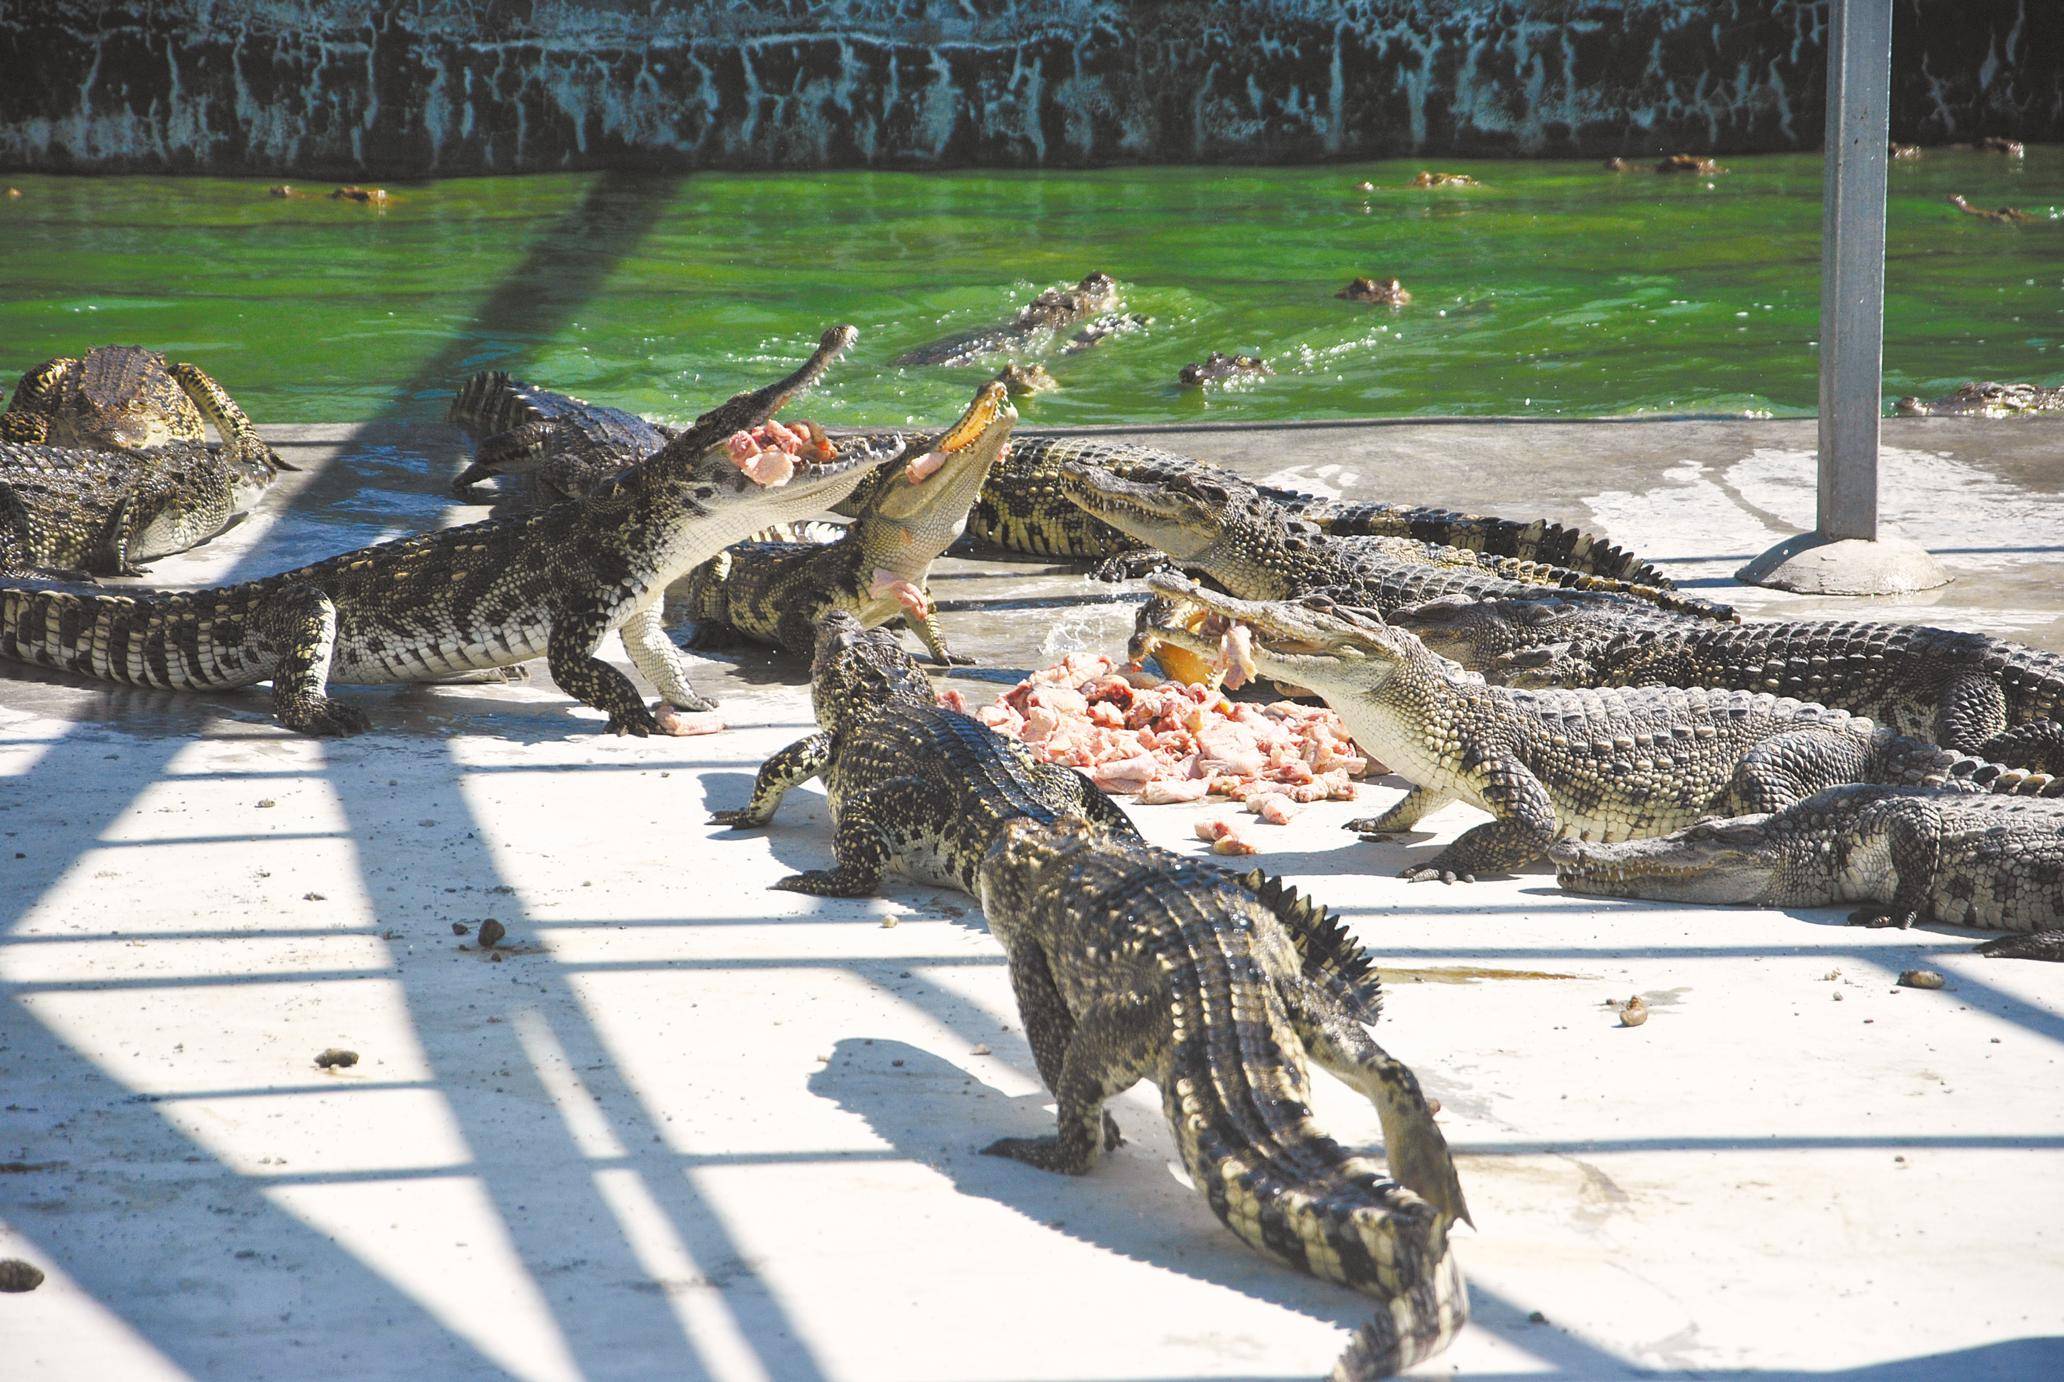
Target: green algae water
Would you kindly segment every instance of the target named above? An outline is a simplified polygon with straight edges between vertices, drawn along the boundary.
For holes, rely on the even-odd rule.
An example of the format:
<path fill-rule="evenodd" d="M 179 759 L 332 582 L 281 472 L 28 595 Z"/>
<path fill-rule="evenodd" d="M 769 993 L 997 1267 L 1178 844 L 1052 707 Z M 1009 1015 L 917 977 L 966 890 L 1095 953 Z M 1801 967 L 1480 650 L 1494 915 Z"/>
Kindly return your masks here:
<path fill-rule="evenodd" d="M 9 377 L 46 357 L 106 342 L 142 342 L 209 367 L 261 422 L 434 418 L 465 374 L 491 366 L 595 399 L 678 420 L 788 367 L 834 321 L 859 325 L 862 342 L 809 411 L 833 424 L 942 420 L 997 366 L 894 369 L 888 359 L 937 336 L 1004 318 L 1038 289 L 1103 269 L 1151 325 L 1078 354 L 1037 354 L 1061 386 L 1022 404 L 1028 422 L 1053 425 L 1433 415 L 1807 414 L 1815 401 L 1821 172 L 1818 156 L 1734 157 L 1715 177 L 1608 171 L 1593 163 L 1450 162 L 1482 186 L 1425 190 L 1410 185 L 1421 162 L 1284 168 L 1156 168 L 1064 173 L 557 175 L 394 184 L 385 210 L 333 199 L 315 183 L 286 198 L 244 180 L 16 177 L 22 196 L 0 201 L 0 366 Z M 1940 393 L 1969 378 L 2064 380 L 2064 147 L 2017 159 L 1940 149 L 1891 168 L 1885 395 Z M 1173 383 L 1181 366 L 1216 349 L 1264 355 L 1275 377 L 1202 395 Z M 1334 298 L 1353 275 L 1401 278 L 1414 300 L 1396 311 Z M 1950 193 L 2031 212 L 2029 225 L 1991 225 L 1948 206 Z"/>

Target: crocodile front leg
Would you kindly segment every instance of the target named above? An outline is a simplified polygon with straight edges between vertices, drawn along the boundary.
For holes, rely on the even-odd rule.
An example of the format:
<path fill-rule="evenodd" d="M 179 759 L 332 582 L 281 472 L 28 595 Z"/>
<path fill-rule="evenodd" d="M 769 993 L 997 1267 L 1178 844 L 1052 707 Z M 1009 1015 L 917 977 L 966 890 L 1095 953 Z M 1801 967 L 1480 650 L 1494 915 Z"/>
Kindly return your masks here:
<path fill-rule="evenodd" d="M 634 684 L 619 671 L 593 656 L 608 628 L 607 618 L 598 612 L 562 614 L 555 622 L 547 642 L 547 663 L 550 674 L 563 690 L 584 704 L 606 711 L 608 719 L 604 732 L 645 737 L 660 729 L 656 715 L 645 705 Z"/>
<path fill-rule="evenodd" d="M 699 712 L 714 710 L 717 703 L 700 695 L 689 684 L 687 660 L 665 632 L 661 599 L 655 598 L 634 611 L 620 627 L 621 639 L 634 665 L 655 686 L 666 705 L 680 711 Z M 658 713 L 661 726 L 671 733 L 682 732 L 661 709 Z"/>
<path fill-rule="evenodd" d="M 22 376 L 6 410 L 0 413 L 0 440 L 38 444 L 47 442 L 49 431 L 47 414 L 49 402 L 65 376 L 81 363 L 75 358 L 59 357 Z"/>
<path fill-rule="evenodd" d="M 331 701 L 326 692 L 337 628 L 336 606 L 327 594 L 313 586 L 293 586 L 277 593 L 269 606 L 267 634 L 281 653 L 271 676 L 274 713 L 284 727 L 310 735 L 352 735 L 370 728 L 368 718 L 357 709 Z"/>
<path fill-rule="evenodd" d="M 1076 1019 L 1066 1045 L 1058 1081 L 1051 1083 L 1058 1107 L 1058 1133 L 1049 1137 L 1003 1138 L 984 1148 L 984 1154 L 1011 1157 L 1044 1170 L 1073 1175 L 1087 1174 L 1117 1131 L 1105 1112 L 1105 1103 L 1147 1075 L 1156 1045 L 1167 1040 L 1168 1013 L 1151 1000 L 1100 998 Z M 1051 1022 L 1054 1014 L 1043 1008 L 1039 1018 L 1020 1007 L 1030 1035 L 1036 1022 Z M 1051 1002 L 1061 1004 L 1056 991 Z"/>
<path fill-rule="evenodd" d="M 794 787 L 820 774 L 830 763 L 833 739 L 830 733 L 819 731 L 787 746 L 765 761 L 758 771 L 751 796 L 745 807 L 713 813 L 713 823 L 741 829 L 763 826 L 771 820 L 785 794 Z"/>
<path fill-rule="evenodd" d="M 1888 802 L 1880 808 L 1888 813 L 1882 822 L 1895 878 L 1894 894 L 1887 904 L 1862 906 L 1849 914 L 1848 923 L 1873 928 L 1897 927 L 1904 930 L 1930 915 L 1932 896 L 1941 865 L 1944 824 L 1940 811 L 1924 800 Z M 1960 919 L 1943 915 L 1939 920 L 1955 922 Z"/>
<path fill-rule="evenodd" d="M 819 896 L 856 897 L 877 895 L 890 852 L 887 823 L 896 818 L 898 800 L 908 801 L 912 795 L 926 790 L 919 780 L 899 776 L 850 795 L 838 811 L 833 842 L 837 866 L 831 870 L 811 870 L 781 879 L 773 887 Z"/>
<path fill-rule="evenodd" d="M 1361 834 L 1375 836 L 1391 834 L 1411 829 L 1425 816 L 1454 798 L 1451 793 L 1423 786 L 1411 787 L 1405 797 L 1379 816 L 1362 818 L 1347 823 L 1344 828 Z"/>
<path fill-rule="evenodd" d="M 1515 757 L 1489 759 L 1476 769 L 1482 778 L 1476 791 L 1482 806 L 1499 819 L 1470 829 L 1426 865 L 1407 867 L 1400 875 L 1410 881 L 1473 882 L 1479 874 L 1509 873 L 1543 854 L 1558 835 L 1558 816 L 1553 800 L 1529 768 Z"/>

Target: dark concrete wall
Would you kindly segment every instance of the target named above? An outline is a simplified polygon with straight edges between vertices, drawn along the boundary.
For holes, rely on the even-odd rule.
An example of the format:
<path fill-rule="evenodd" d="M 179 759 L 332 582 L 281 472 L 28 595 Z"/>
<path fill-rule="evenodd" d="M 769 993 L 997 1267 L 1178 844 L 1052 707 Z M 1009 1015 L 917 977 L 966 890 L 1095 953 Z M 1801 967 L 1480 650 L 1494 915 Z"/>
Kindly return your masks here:
<path fill-rule="evenodd" d="M 1155 161 L 1297 161 L 1410 154 L 1582 155 L 1815 148 L 1822 124 L 1825 4 L 1791 0 L 1364 0 L 1354 3 L 1123 3 L 1119 0 L 819 0 L 0 0 L 0 166 L 397 176 L 596 167 L 1067 165 Z M 2064 138 L 2064 0 L 1897 0 L 1894 133 L 1930 142 L 2001 133 L 2038 141 Z"/>

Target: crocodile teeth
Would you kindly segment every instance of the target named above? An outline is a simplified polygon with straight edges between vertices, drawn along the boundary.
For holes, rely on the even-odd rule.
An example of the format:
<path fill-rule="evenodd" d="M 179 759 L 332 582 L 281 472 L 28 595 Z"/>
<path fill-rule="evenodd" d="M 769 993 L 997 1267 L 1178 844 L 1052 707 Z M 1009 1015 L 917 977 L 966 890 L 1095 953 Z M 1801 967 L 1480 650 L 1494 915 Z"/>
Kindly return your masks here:
<path fill-rule="evenodd" d="M 960 450 L 974 443 L 990 426 L 1007 396 L 1006 388 L 999 382 L 992 381 L 980 389 L 963 415 L 934 446 L 933 450 L 949 453 Z"/>

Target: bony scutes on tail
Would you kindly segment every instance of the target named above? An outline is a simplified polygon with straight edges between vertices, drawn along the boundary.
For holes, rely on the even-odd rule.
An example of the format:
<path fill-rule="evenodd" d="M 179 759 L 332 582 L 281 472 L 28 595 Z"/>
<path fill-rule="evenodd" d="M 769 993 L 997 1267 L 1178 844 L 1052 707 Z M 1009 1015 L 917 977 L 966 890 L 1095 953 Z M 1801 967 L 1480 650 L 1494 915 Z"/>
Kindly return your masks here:
<path fill-rule="evenodd" d="M 1381 1049 L 1331 993 L 1304 977 L 1293 941 L 1261 898 L 1222 871 L 1078 819 L 1045 822 L 1027 818 L 1009 823 L 982 863 L 976 885 L 987 921 L 1008 955 L 1012 984 L 1038 1069 L 1059 1104 L 1056 1135 L 1002 1139 L 985 1150 L 1050 1171 L 1082 1175 L 1121 1140 L 1104 1104 L 1144 1077 L 1157 1084 L 1188 1175 L 1223 1223 L 1251 1246 L 1284 1264 L 1376 1296 L 1381 1308 L 1341 1358 L 1335 1377 L 1383 1377 L 1440 1352 L 1467 1321 L 1466 1291 L 1450 1237 L 1454 1222 L 1469 1215 L 1448 1149 L 1411 1071 Z M 1317 1126 L 1309 1106 L 1307 1056 L 1370 1097 L 1381 1119 L 1391 1172 L 1339 1145 Z"/>
<path fill-rule="evenodd" d="M 272 577 L 195 591 L 107 595 L 43 583 L 0 584 L 0 655 L 106 680 L 174 690 L 219 690 L 271 680 L 274 713 L 286 727 L 311 734 L 348 734 L 367 728 L 365 715 L 328 697 L 329 684 L 442 681 L 543 657 L 561 689 L 605 713 L 611 733 L 695 732 L 683 713 L 714 708 L 689 683 L 687 661 L 664 632 L 661 605 L 664 588 L 699 562 L 769 524 L 801 517 L 839 499 L 873 467 L 898 458 L 901 448 L 801 447 L 788 430 L 770 431 L 774 411 L 818 381 L 858 334 L 848 325 L 827 330 L 809 361 L 775 384 L 736 396 L 702 416 L 654 455 L 612 477 L 590 493 L 518 518 L 494 519 L 368 547 Z M 649 708 L 630 679 L 595 655 L 612 630 L 661 700 Z"/>

